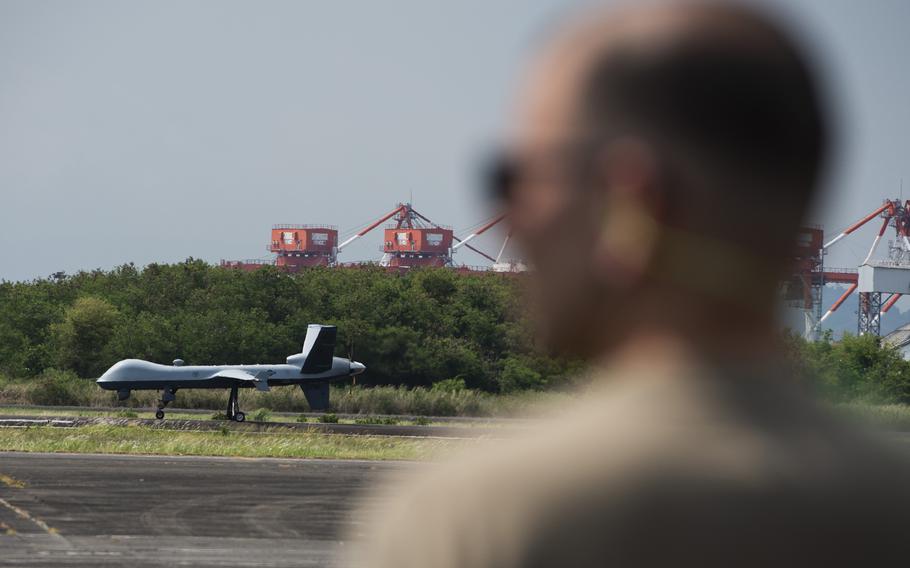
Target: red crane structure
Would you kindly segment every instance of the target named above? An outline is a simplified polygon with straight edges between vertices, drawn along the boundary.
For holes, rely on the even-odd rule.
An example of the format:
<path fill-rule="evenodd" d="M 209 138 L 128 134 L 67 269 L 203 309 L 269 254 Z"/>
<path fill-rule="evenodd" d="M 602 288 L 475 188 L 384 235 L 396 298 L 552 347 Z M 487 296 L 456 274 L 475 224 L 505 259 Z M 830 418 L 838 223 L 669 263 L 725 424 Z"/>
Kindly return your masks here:
<path fill-rule="evenodd" d="M 384 215 L 338 245 L 338 252 L 391 218 L 394 222 L 384 228 L 384 241 L 380 250 L 384 253 L 379 264 L 388 268 L 404 269 L 427 266 L 444 267 L 454 266 L 452 253 L 463 245 L 494 263 L 496 259 L 466 242 L 502 220 L 502 215 L 486 226 L 463 240 L 455 236 L 452 228 L 434 222 L 414 209 L 410 203 L 399 203 L 396 208 Z"/>
<path fill-rule="evenodd" d="M 405 206 L 404 204 L 399 203 L 395 209 L 388 213 L 347 239 L 338 246 L 338 252 L 339 252 L 353 242 L 367 234 L 375 228 L 395 215 L 401 213 Z"/>
<path fill-rule="evenodd" d="M 306 267 L 321 266 L 335 266 L 337 259 L 338 228 L 331 225 L 319 225 L 279 224 L 272 227 L 270 241 L 266 249 L 276 255 L 271 259 L 221 260 L 221 267 L 252 271 L 266 265 L 276 266 L 289 272 L 297 272 Z"/>
<path fill-rule="evenodd" d="M 428 266 L 443 267 L 454 267 L 453 252 L 463 246 L 474 251 L 492 262 L 496 259 L 467 243 L 500 222 L 505 216 L 500 215 L 464 239 L 456 237 L 452 228 L 438 224 L 415 210 L 410 203 L 400 203 L 396 208 L 339 245 L 339 252 L 350 243 L 364 235 L 389 219 L 393 219 L 393 223 L 384 228 L 384 240 L 381 250 L 383 254 L 380 265 L 392 268 L 403 269 Z"/>
<path fill-rule="evenodd" d="M 379 265 L 394 268 L 405 269 L 415 267 L 443 267 L 452 265 L 452 244 L 455 238 L 451 228 L 426 222 L 424 217 L 413 210 L 411 204 L 401 204 L 398 213 L 393 217 L 394 223 L 385 227 L 382 249 L 383 255 Z"/>
<path fill-rule="evenodd" d="M 268 250 L 276 254 L 275 265 L 295 272 L 304 267 L 321 266 L 333 266 L 336 262 L 338 232 L 337 227 L 329 225 L 295 225 L 285 224 L 273 226 Z"/>
<path fill-rule="evenodd" d="M 796 279 L 802 282 L 803 303 L 807 313 L 807 336 L 812 336 L 818 332 L 824 322 L 838 309 L 852 293 L 859 291 L 859 303 L 857 333 L 879 335 L 882 316 L 889 311 L 904 294 L 910 293 L 910 201 L 886 200 L 882 205 L 845 229 L 832 239 L 816 248 L 817 244 L 822 242 L 821 228 L 805 228 L 801 230 L 801 239 L 796 256 Z M 823 259 L 829 248 L 876 218 L 883 220 L 868 252 L 857 270 L 824 269 Z M 821 289 L 827 283 L 841 283 L 851 285 L 825 313 L 821 314 Z M 894 229 L 896 238 L 889 243 L 888 260 L 873 260 L 875 253 L 889 226 Z M 883 303 L 882 293 L 890 294 Z M 787 298 L 793 300 L 791 293 Z"/>
<path fill-rule="evenodd" d="M 506 216 L 500 215 L 490 220 L 463 239 L 458 238 L 451 227 L 439 225 L 414 209 L 410 203 L 399 203 L 396 207 L 339 243 L 339 233 L 336 227 L 328 225 L 274 225 L 268 250 L 277 256 L 273 259 L 257 259 L 237 261 L 221 260 L 222 267 L 246 270 L 254 270 L 264 265 L 274 265 L 290 272 L 296 272 L 308 266 L 338 266 L 338 254 L 351 244 L 389 220 L 394 221 L 385 227 L 380 265 L 391 269 L 404 270 L 414 267 L 456 267 L 452 254 L 462 246 L 482 256 L 494 264 L 494 271 L 503 251 L 495 258 L 468 243 L 501 222 Z M 460 265 L 460 269 L 477 270 Z M 344 266 L 356 265 L 361 263 L 348 263 Z"/>

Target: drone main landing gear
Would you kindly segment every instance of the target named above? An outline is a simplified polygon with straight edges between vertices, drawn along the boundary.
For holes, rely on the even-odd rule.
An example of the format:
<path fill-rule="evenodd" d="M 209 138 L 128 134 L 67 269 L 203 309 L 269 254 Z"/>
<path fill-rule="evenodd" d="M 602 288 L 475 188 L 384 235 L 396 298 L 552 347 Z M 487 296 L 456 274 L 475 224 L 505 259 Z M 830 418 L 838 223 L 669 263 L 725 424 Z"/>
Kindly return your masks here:
<path fill-rule="evenodd" d="M 165 417 L 164 409 L 167 405 L 169 403 L 175 400 L 175 396 L 177 389 L 171 388 L 162 390 L 162 396 L 158 403 L 157 409 L 155 415 L 156 419 L 161 420 Z"/>
<path fill-rule="evenodd" d="M 239 422 L 243 422 L 245 419 L 245 414 L 239 410 L 238 397 L 238 388 L 236 385 L 231 387 L 231 388 L 226 415 L 228 420 Z"/>

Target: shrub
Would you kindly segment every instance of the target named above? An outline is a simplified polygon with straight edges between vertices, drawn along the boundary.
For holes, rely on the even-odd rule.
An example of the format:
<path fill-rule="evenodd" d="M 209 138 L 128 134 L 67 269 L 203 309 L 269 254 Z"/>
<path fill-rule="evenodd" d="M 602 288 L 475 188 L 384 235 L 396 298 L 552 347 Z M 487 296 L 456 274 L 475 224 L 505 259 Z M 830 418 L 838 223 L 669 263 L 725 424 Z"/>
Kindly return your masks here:
<path fill-rule="evenodd" d="M 499 376 L 499 383 L 501 392 L 513 392 L 521 390 L 540 390 L 545 386 L 545 382 L 541 374 L 532 368 L 526 361 L 511 356 L 502 363 L 502 369 Z"/>
<path fill-rule="evenodd" d="M 80 379 L 74 372 L 49 369 L 30 387 L 30 397 L 33 404 L 44 405 L 80 405 L 86 397 L 87 388 L 98 388 L 92 382 Z"/>
<path fill-rule="evenodd" d="M 382 424 L 382 420 L 380 418 L 371 416 L 365 417 L 359 417 L 355 419 L 355 424 L 362 425 L 377 425 Z"/>
<path fill-rule="evenodd" d="M 459 392 L 466 389 L 466 385 L 464 379 L 460 377 L 454 377 L 456 378 L 447 379 L 436 382 L 432 386 L 431 391 L 436 392 Z"/>
<path fill-rule="evenodd" d="M 51 343 L 56 364 L 73 371 L 82 377 L 97 377 L 113 362 L 113 358 L 105 353 L 105 348 L 114 335 L 114 330 L 119 318 L 119 312 L 113 305 L 104 299 L 92 297 L 84 297 L 78 299 L 66 310 L 63 321 L 50 326 Z"/>
<path fill-rule="evenodd" d="M 791 358 L 795 366 L 805 379 L 813 383 L 824 397 L 838 402 L 861 401 L 876 403 L 910 403 L 910 362 L 903 359 L 898 351 L 882 343 L 881 338 L 870 335 L 856 336 L 846 333 L 841 340 L 834 342 L 829 334 L 822 341 L 810 342 L 792 336 L 788 338 Z"/>
<path fill-rule="evenodd" d="M 259 408 L 251 415 L 252 421 L 263 422 L 267 422 L 271 419 L 272 415 L 272 411 L 268 409 L 264 408 Z"/>
<path fill-rule="evenodd" d="M 355 419 L 355 424 L 368 425 L 395 425 L 399 424 L 398 418 L 390 417 L 385 417 L 368 416 Z"/>
<path fill-rule="evenodd" d="M 319 419 L 321 423 L 338 423 L 338 418 L 336 414 L 331 413 L 321 415 Z"/>

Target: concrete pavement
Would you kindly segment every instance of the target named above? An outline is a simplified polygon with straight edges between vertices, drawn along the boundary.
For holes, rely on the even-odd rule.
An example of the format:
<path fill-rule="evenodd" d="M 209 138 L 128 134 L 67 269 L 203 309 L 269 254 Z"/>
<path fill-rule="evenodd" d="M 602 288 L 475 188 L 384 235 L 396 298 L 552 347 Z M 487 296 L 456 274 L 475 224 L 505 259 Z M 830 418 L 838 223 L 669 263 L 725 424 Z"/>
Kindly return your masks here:
<path fill-rule="evenodd" d="M 336 566 L 344 544 L 340 538 L 358 521 L 350 514 L 366 491 L 383 478 L 419 465 L 395 462 L 132 456 L 9 453 L 0 453 L 0 566 L 136 566 Z"/>

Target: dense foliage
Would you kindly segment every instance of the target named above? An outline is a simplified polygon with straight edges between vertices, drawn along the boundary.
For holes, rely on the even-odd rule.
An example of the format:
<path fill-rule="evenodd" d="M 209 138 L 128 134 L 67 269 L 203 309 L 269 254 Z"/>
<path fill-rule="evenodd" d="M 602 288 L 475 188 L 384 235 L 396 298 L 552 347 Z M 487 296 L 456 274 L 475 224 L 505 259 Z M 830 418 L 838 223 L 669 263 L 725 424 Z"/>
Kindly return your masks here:
<path fill-rule="evenodd" d="M 95 271 L 32 281 L 0 283 L 0 372 L 11 377 L 37 377 L 49 369 L 71 370 L 83 378 L 96 377 L 118 359 L 134 357 L 165 363 L 180 357 L 190 364 L 283 362 L 286 356 L 299 351 L 308 323 L 336 324 L 339 328 L 337 355 L 346 356 L 351 352 L 368 366 L 363 383 L 426 386 L 445 380 L 462 381 L 467 388 L 496 392 L 547 388 L 561 385 L 574 375 L 575 366 L 536 355 L 517 300 L 518 280 L 498 274 L 462 274 L 446 269 L 415 270 L 401 276 L 378 268 L 344 269 L 311 269 L 291 276 L 268 266 L 254 272 L 227 270 L 192 259 L 173 265 L 152 264 L 143 269 L 128 264 L 111 271 Z"/>
<path fill-rule="evenodd" d="M 810 342 L 791 336 L 788 342 L 792 350 L 793 360 L 804 376 L 814 383 L 823 397 L 838 402 L 859 401 L 873 403 L 893 403 L 910 404 L 910 361 L 905 360 L 899 351 L 883 343 L 881 338 L 872 335 L 856 336 L 845 334 L 843 338 L 835 342 L 829 334 L 821 340 Z"/>

